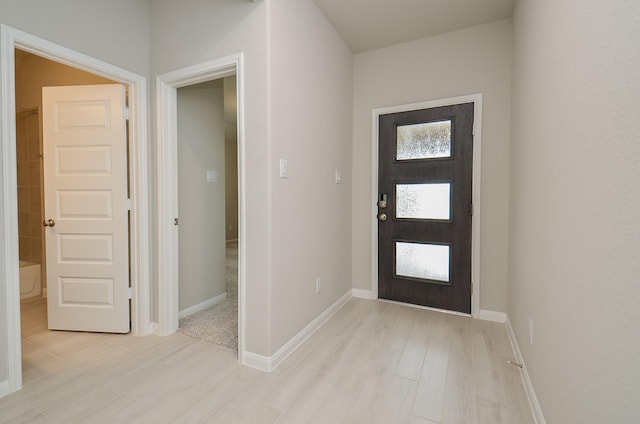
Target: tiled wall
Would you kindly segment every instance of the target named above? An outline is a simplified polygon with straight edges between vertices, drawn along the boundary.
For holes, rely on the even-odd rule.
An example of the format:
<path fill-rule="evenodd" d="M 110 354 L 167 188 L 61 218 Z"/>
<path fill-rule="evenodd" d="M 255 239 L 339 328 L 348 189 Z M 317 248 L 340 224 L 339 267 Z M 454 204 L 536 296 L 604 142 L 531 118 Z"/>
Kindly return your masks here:
<path fill-rule="evenodd" d="M 40 154 L 41 150 L 40 136 L 39 115 L 34 112 L 18 112 L 16 116 L 17 130 L 17 166 L 18 188 L 19 238 L 19 255 L 21 260 L 37 263 L 42 263 L 43 240 L 42 235 L 42 194 L 41 161 Z"/>

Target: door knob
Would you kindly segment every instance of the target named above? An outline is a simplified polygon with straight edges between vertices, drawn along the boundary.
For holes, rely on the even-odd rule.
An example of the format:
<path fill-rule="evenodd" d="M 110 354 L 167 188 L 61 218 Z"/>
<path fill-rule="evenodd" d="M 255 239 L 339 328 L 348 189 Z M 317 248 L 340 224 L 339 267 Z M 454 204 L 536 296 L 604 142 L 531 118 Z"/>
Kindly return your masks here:
<path fill-rule="evenodd" d="M 382 213 L 378 215 L 378 220 L 383 222 L 387 220 L 387 215 L 384 213 Z"/>
<path fill-rule="evenodd" d="M 55 226 L 55 221 L 52 219 L 46 219 L 48 220 L 43 220 L 42 224 L 46 227 L 51 227 Z"/>

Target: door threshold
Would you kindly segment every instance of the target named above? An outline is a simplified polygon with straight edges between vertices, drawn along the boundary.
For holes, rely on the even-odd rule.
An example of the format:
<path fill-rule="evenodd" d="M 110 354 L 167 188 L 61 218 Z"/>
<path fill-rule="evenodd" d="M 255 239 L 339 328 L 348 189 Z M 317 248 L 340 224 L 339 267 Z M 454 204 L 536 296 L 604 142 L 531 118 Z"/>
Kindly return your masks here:
<path fill-rule="evenodd" d="M 474 317 L 470 314 L 462 313 L 457 311 L 453 311 L 449 310 L 430 307 L 419 305 L 384 299 L 379 298 L 375 300 L 383 302 L 395 304 L 403 306 L 406 306 L 418 309 L 428 310 L 430 311 L 460 316 L 470 318 Z"/>

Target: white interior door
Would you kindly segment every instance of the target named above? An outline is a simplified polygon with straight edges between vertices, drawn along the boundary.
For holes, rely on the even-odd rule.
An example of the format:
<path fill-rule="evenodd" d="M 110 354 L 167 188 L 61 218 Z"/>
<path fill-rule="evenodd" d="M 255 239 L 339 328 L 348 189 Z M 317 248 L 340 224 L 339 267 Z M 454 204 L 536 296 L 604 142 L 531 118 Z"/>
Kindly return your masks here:
<path fill-rule="evenodd" d="M 125 333 L 130 331 L 129 306 L 129 285 L 127 155 L 125 108 L 125 87 L 121 85 L 93 85 L 66 87 L 43 87 L 43 119 L 45 218 L 48 309 L 49 329 Z"/>

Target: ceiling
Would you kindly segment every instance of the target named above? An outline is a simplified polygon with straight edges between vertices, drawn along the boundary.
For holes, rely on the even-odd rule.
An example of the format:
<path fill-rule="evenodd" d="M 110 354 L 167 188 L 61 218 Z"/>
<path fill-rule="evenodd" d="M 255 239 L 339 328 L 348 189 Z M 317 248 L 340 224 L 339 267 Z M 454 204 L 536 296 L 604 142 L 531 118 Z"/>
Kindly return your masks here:
<path fill-rule="evenodd" d="M 385 47 L 442 33 L 478 25 L 492 21 L 511 17 L 515 0 L 313 0 L 345 41 L 355 53 Z"/>

